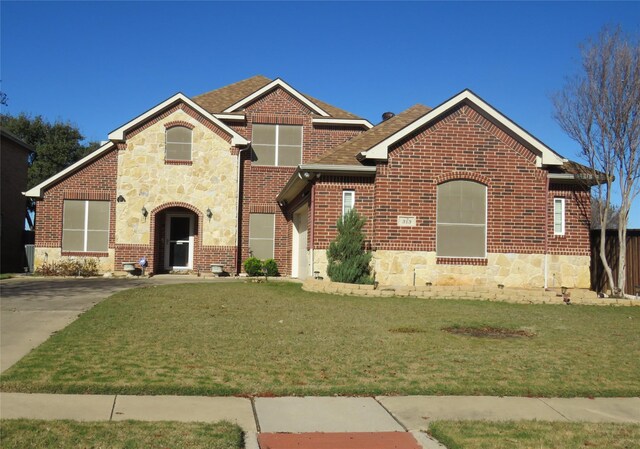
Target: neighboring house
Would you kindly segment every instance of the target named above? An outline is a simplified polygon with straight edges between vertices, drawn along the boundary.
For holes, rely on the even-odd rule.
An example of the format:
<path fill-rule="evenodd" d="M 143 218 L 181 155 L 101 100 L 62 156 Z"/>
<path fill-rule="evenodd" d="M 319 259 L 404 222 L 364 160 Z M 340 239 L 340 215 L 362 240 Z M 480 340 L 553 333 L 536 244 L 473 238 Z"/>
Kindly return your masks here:
<path fill-rule="evenodd" d="M 23 272 L 25 263 L 24 235 L 26 211 L 26 200 L 23 194 L 27 187 L 28 159 L 34 148 L 4 129 L 0 129 L 0 193 L 0 255 L 0 272 L 5 273 Z"/>
<path fill-rule="evenodd" d="M 103 270 L 121 270 L 122 264 L 146 256 L 154 273 L 175 270 L 208 271 L 211 263 L 223 264 L 227 273 L 237 273 L 250 254 L 262 259 L 275 258 L 282 274 L 302 278 L 318 273 L 326 277 L 326 250 L 336 234 L 336 220 L 352 207 L 366 217 L 367 246 L 374 252 L 373 264 L 376 278 L 381 284 L 503 284 L 509 286 L 589 287 L 589 190 L 578 175 L 577 165 L 565 160 L 467 89 L 434 109 L 417 105 L 373 127 L 368 121 L 299 92 L 283 81 L 257 76 L 190 99 L 179 93 L 110 133 L 108 144 L 26 193 L 38 200 L 36 226 L 36 263 L 68 256 L 90 256 L 99 258 Z"/>

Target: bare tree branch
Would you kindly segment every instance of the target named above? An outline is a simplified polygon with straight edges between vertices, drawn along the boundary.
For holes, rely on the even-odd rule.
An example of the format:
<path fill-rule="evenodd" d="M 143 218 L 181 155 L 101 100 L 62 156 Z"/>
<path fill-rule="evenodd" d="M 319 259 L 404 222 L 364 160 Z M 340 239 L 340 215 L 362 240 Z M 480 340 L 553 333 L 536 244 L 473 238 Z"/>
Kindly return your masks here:
<path fill-rule="evenodd" d="M 610 290 L 616 295 L 624 293 L 626 275 L 626 235 L 629 212 L 633 203 L 640 191 L 640 151 L 638 147 L 640 140 L 640 46 L 637 38 L 624 35 L 619 27 L 613 30 L 604 28 L 595 40 L 589 40 L 582 47 L 582 70 L 580 74 L 567 80 L 565 87 L 553 97 L 556 119 L 565 132 L 581 146 L 581 158 L 586 164 L 592 177 L 601 181 L 592 191 L 601 234 L 600 256 L 609 281 Z M 618 261 L 618 275 L 616 280 L 604 250 L 607 227 L 613 217 L 616 217 L 620 245 Z M 619 209 L 614 208 L 610 203 L 616 178 L 621 197 Z"/>

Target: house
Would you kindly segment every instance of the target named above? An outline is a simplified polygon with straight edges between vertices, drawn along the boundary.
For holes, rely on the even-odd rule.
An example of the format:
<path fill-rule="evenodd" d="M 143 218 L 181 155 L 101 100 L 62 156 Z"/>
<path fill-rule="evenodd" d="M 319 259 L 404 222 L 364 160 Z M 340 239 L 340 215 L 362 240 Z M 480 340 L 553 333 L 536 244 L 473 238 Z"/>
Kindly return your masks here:
<path fill-rule="evenodd" d="M 508 286 L 589 287 L 589 189 L 576 164 L 566 160 L 468 89 L 432 109 L 418 104 L 374 126 L 366 120 L 300 92 L 282 80 L 258 76 L 191 98 L 178 93 L 111 132 L 108 143 L 78 162 L 25 193 L 37 200 L 36 263 L 63 257 L 89 256 L 98 258 L 103 270 L 120 270 L 123 263 L 146 256 L 153 272 L 180 270 L 208 271 L 210 264 L 222 264 L 228 273 L 238 273 L 247 257 L 275 258 L 282 274 L 299 278 L 326 273 L 326 249 L 335 236 L 335 223 L 344 212 L 354 207 L 367 218 L 365 229 L 377 282 L 396 285 L 502 284 Z"/>
<path fill-rule="evenodd" d="M 35 149 L 8 131 L 0 128 L 0 191 L 1 195 L 0 202 L 0 272 L 5 273 L 23 272 L 25 264 L 24 236 L 26 209 L 26 200 L 22 194 L 27 187 L 28 160 L 30 155 Z"/>

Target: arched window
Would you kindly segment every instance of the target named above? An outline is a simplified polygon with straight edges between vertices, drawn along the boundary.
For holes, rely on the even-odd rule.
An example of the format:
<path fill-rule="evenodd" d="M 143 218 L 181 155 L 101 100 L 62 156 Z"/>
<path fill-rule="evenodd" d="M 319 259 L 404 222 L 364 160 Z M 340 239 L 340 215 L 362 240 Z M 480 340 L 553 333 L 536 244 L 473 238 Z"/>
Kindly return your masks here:
<path fill-rule="evenodd" d="M 437 226 L 436 245 L 436 252 L 438 257 L 470 258 L 486 258 L 487 205 L 486 186 L 477 182 L 466 180 L 454 180 L 438 185 L 437 192 L 437 213 L 436 222 Z"/>
<path fill-rule="evenodd" d="M 166 130 L 166 139 L 165 160 L 191 161 L 192 136 L 192 130 L 186 127 L 180 126 L 175 126 Z"/>

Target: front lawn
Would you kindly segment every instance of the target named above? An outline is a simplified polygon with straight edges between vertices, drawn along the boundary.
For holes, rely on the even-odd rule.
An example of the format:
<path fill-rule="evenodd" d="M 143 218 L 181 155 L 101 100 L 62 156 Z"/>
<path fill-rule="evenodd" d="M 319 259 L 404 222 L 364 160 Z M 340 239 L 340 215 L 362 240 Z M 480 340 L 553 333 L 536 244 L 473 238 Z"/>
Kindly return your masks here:
<path fill-rule="evenodd" d="M 276 282 L 265 284 L 197 284 L 150 287 L 122 292 L 99 304 L 35 350 L 1 376 L 3 391 L 82 393 L 218 395 L 330 395 L 417 394 L 551 396 L 640 396 L 640 308 L 577 306 L 523 305 L 477 301 L 346 297 L 303 292 L 298 284 Z"/>
<path fill-rule="evenodd" d="M 640 425 L 604 423 L 576 423 L 523 421 L 500 423 L 480 421 L 442 421 L 431 423 L 429 432 L 449 449 L 554 449 L 558 448 L 567 449 L 603 448 L 610 449 L 640 449 Z"/>
<path fill-rule="evenodd" d="M 122 422 L 88 422 L 25 420 L 0 420 L 0 446 L 4 449 L 85 449 L 90 448 L 129 449 L 174 448 L 197 449 L 244 449 L 242 430 L 236 425 L 226 422 L 212 424 L 196 423 L 126 421 Z"/>

